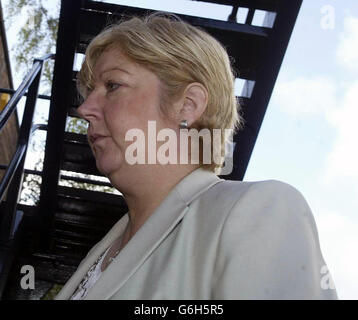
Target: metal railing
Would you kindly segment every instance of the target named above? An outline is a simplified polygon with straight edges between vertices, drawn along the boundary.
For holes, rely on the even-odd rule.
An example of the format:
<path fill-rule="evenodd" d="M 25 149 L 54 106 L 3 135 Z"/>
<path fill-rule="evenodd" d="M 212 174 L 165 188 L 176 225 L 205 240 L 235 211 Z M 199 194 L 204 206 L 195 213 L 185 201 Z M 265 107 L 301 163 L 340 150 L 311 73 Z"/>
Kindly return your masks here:
<path fill-rule="evenodd" d="M 105 181 L 97 180 L 68 175 L 62 174 L 61 173 L 59 178 L 60 180 L 73 181 L 79 183 L 90 184 L 100 186 L 109 187 L 113 188 L 113 185 L 110 183 Z M 36 170 L 30 169 L 24 169 L 24 174 L 34 175 L 42 177 L 43 173 L 44 172 Z M 0 164 L 0 170 L 6 170 L 9 166 Z"/>
<path fill-rule="evenodd" d="M 16 90 L 4 88 L 0 88 L 0 93 L 6 93 L 12 95 L 16 92 Z M 38 95 L 38 98 L 48 100 L 52 99 L 51 98 L 51 96 L 45 95 Z M 26 91 L 23 96 L 27 96 L 28 95 Z"/>
<path fill-rule="evenodd" d="M 27 96 L 16 150 L 0 183 L 0 204 L 3 199 L 7 190 L 7 198 L 5 208 L 1 214 L 2 218 L 0 233 L 0 243 L 6 243 L 13 239 L 16 230 L 16 207 L 22 183 L 25 157 L 30 137 L 35 130 L 44 127 L 41 125 L 33 125 L 33 119 L 38 93 L 43 66 L 46 60 L 55 58 L 55 54 L 48 54 L 40 58 L 35 59 L 32 68 L 28 73 L 3 110 L 0 114 L 0 131 L 1 131 L 16 108 L 20 99 L 24 96 Z"/>

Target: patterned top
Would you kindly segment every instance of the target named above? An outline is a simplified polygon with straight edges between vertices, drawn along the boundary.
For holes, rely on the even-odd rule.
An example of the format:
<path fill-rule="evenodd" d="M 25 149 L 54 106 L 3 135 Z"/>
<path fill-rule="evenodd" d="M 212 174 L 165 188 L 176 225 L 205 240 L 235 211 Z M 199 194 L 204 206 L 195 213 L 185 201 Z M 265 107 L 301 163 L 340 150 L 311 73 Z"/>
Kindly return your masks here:
<path fill-rule="evenodd" d="M 101 270 L 101 266 L 104 258 L 106 254 L 110 247 L 104 252 L 103 252 L 101 256 L 100 256 L 89 270 L 70 299 L 71 300 L 82 300 L 87 296 L 89 289 L 93 287 L 93 286 L 100 277 L 102 273 Z"/>

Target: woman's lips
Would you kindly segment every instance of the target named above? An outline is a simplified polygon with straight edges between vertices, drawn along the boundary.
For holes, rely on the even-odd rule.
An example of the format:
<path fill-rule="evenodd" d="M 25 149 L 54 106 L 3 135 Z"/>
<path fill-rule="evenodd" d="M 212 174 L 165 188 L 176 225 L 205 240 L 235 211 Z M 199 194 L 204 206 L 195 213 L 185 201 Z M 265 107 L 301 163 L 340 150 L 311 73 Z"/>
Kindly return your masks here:
<path fill-rule="evenodd" d="M 98 134 L 92 134 L 94 135 L 90 135 L 89 138 L 90 142 L 93 144 L 102 140 L 108 136 L 106 136 Z"/>

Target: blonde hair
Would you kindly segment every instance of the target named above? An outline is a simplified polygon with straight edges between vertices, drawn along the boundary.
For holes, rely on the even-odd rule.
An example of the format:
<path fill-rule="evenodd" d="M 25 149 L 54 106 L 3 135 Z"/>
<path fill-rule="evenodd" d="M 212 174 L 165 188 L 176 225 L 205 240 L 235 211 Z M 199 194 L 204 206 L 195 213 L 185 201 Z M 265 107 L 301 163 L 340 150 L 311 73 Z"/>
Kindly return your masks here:
<path fill-rule="evenodd" d="M 168 115 L 168 107 L 179 98 L 190 83 L 197 82 L 201 83 L 208 91 L 208 101 L 207 108 L 198 120 L 189 127 L 199 130 L 207 128 L 210 132 L 212 148 L 210 164 L 204 164 L 202 159 L 203 147 L 200 143 L 200 166 L 219 175 L 225 158 L 226 145 L 236 131 L 242 128 L 244 121 L 240 114 L 240 107 L 236 99 L 234 91 L 234 83 L 235 75 L 228 55 L 225 49 L 219 42 L 206 32 L 183 21 L 176 15 L 167 13 L 157 12 L 144 17 L 136 17 L 113 24 L 109 26 L 92 40 L 87 48 L 84 62 L 78 76 L 78 88 L 81 95 L 86 96 L 85 88 L 90 88 L 93 83 L 93 69 L 97 60 L 104 50 L 112 46 L 116 47 L 131 60 L 146 68 L 156 74 L 160 80 L 162 87 L 160 108 L 164 114 Z M 218 129 L 227 134 L 221 134 L 221 148 L 213 148 L 213 129 Z M 214 153 L 221 159 L 219 164 L 214 162 Z"/>

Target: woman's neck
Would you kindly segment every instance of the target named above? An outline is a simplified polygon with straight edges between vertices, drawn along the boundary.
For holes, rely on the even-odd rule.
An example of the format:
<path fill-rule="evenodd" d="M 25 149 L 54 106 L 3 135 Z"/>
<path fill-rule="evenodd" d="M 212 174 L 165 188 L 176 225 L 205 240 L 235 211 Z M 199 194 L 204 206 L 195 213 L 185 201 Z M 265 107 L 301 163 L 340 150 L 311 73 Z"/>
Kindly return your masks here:
<path fill-rule="evenodd" d="M 128 242 L 154 211 L 167 196 L 174 187 L 186 176 L 199 167 L 199 165 L 167 165 L 165 166 L 147 165 L 146 169 L 143 165 L 137 169 L 134 167 L 130 170 L 125 170 L 110 177 L 111 182 L 115 188 L 119 190 L 123 195 L 129 210 L 129 221 L 125 232 Z"/>

